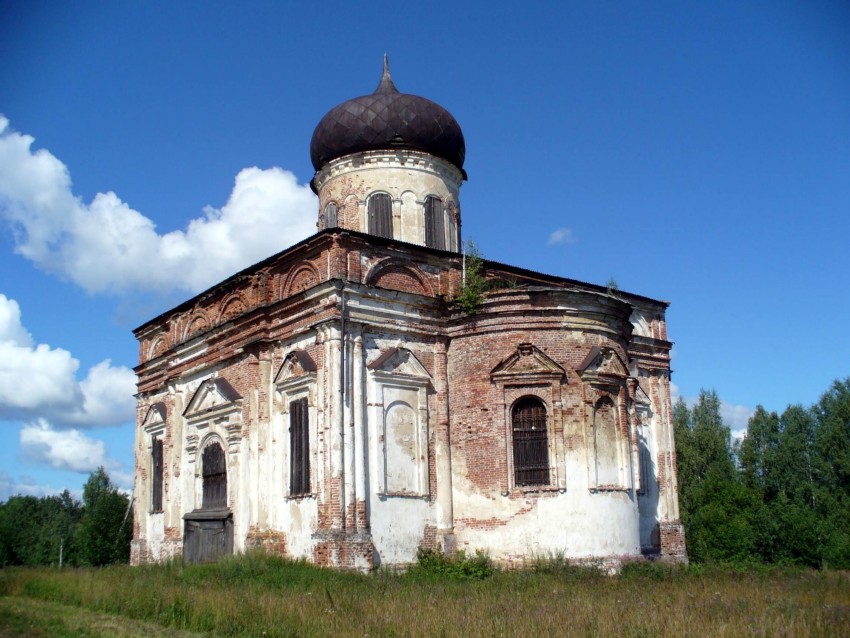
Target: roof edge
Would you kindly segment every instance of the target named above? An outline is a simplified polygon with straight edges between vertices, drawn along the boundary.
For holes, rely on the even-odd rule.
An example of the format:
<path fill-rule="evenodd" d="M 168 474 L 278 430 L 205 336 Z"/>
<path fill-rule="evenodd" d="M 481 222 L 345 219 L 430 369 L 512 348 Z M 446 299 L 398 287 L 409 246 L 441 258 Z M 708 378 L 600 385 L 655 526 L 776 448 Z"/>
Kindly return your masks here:
<path fill-rule="evenodd" d="M 335 227 L 324 229 L 279 252 L 272 255 L 243 269 L 181 303 L 160 313 L 133 330 L 134 336 L 174 313 L 189 309 L 199 301 L 234 283 L 240 278 L 248 276 L 279 259 L 308 245 L 333 235 L 348 236 L 375 244 L 402 248 L 413 251 L 457 259 L 462 259 L 461 253 L 422 246 L 392 238 L 386 238 L 357 231 Z M 482 260 L 484 268 L 529 277 L 564 285 L 580 286 L 600 293 L 609 294 L 609 289 L 605 286 L 536 271 L 491 260 Z M 633 300 L 641 302 L 661 305 L 666 308 L 670 306 L 670 302 L 620 290 L 615 295 L 625 301 Z"/>

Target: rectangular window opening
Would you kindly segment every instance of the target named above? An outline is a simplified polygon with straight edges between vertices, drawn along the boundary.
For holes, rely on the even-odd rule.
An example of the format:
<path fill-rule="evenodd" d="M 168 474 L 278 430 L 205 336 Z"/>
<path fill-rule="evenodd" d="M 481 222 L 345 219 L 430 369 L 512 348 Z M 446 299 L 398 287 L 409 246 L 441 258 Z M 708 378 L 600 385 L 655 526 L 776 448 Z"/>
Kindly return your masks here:
<path fill-rule="evenodd" d="M 309 428 L 307 398 L 302 398 L 289 403 L 290 423 L 290 495 L 295 496 L 310 494 Z"/>
<path fill-rule="evenodd" d="M 152 444 L 152 464 L 153 468 L 152 477 L 152 511 L 157 512 L 162 511 L 163 507 L 163 493 L 164 473 L 163 450 L 163 441 L 159 438 L 154 438 Z"/>
<path fill-rule="evenodd" d="M 392 202 L 390 196 L 384 193 L 378 193 L 370 197 L 368 203 L 368 213 L 369 233 L 375 235 L 388 238 L 393 238 L 392 215 Z"/>
<path fill-rule="evenodd" d="M 443 250 L 446 248 L 445 237 L 445 214 L 443 208 L 442 201 L 436 197 L 430 196 L 426 199 L 425 206 L 425 239 L 426 246 Z"/>

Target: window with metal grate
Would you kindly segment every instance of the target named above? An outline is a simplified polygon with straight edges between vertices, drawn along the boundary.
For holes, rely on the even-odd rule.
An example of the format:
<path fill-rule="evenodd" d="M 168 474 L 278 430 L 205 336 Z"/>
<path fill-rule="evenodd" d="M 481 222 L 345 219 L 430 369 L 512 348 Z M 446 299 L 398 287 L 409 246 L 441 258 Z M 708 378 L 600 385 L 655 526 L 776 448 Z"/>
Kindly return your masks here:
<path fill-rule="evenodd" d="M 546 408 L 542 401 L 534 397 L 526 397 L 519 400 L 512 409 L 513 460 L 515 481 L 516 486 L 549 485 L 550 481 Z"/>

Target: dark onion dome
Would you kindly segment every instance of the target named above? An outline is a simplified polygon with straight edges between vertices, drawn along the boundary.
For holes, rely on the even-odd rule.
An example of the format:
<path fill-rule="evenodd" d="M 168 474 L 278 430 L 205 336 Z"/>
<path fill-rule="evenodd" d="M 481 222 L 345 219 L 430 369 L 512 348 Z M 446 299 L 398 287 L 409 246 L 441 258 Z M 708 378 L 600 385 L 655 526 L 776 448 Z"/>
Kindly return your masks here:
<path fill-rule="evenodd" d="M 400 93 L 392 82 L 385 55 L 383 75 L 374 94 L 353 98 L 335 107 L 324 116 L 313 133 L 310 150 L 312 163 L 316 171 L 329 162 L 340 157 L 358 152 L 378 150 L 407 149 L 422 151 L 446 160 L 463 172 L 465 153 L 465 142 L 460 126 L 451 114 L 441 106 L 423 97 Z"/>

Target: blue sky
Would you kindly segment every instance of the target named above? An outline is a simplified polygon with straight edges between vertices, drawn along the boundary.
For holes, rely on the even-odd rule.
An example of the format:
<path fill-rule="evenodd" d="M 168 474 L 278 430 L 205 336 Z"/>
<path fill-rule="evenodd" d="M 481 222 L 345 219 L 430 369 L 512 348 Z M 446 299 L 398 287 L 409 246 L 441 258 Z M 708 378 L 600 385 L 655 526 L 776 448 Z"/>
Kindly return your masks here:
<path fill-rule="evenodd" d="M 132 477 L 134 327 L 235 271 L 290 245 L 315 229 L 316 205 L 305 185 L 310 181 L 309 140 L 319 119 L 340 101 L 375 90 L 386 51 L 399 90 L 430 97 L 457 118 L 466 136 L 468 181 L 461 191 L 463 231 L 490 259 L 603 285 L 613 277 L 621 289 L 671 301 L 667 328 L 674 346 L 673 379 L 682 397 L 694 398 L 702 387 L 717 389 L 729 425 L 738 432 L 757 403 L 778 411 L 790 403 L 813 404 L 833 379 L 850 375 L 848 230 L 850 213 L 850 5 L 840 2 L 621 2 L 509 4 L 481 3 L 87 2 L 57 3 L 5 0 L 0 28 L 0 429 L 0 499 L 15 493 L 46 494 L 66 487 L 78 493 L 90 470 L 101 464 L 127 489 Z"/>

